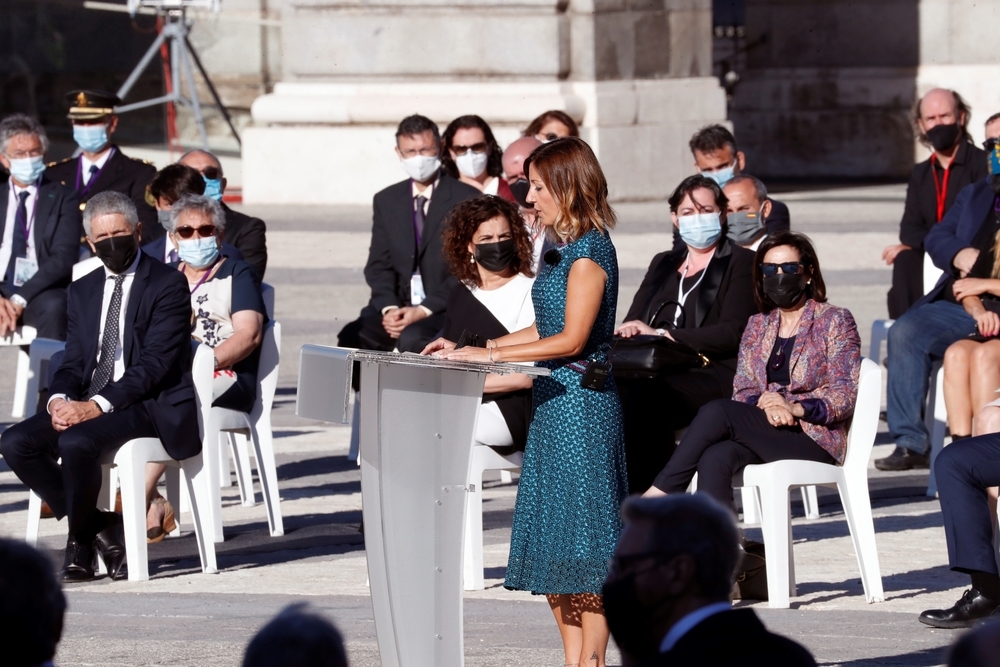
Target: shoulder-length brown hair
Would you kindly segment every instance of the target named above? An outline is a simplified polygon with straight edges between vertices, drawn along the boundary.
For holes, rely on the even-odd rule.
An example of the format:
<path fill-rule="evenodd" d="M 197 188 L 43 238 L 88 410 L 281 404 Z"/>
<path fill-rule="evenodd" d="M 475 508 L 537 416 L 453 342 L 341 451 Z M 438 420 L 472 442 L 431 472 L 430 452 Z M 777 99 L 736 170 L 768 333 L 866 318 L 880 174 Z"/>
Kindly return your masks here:
<path fill-rule="evenodd" d="M 516 259 L 511 266 L 512 270 L 530 277 L 534 275 L 532 270 L 533 256 L 533 243 L 517 205 L 493 195 L 481 195 L 460 203 L 453 208 L 446 219 L 443 242 L 443 254 L 452 274 L 460 281 L 468 286 L 482 287 L 477 264 L 471 261 L 468 246 L 481 224 L 496 217 L 503 217 L 507 220 L 517 251 Z"/>
<path fill-rule="evenodd" d="M 557 139 L 536 148 L 523 164 L 524 172 L 529 178 L 539 178 L 552 195 L 559 208 L 559 215 L 550 228 L 560 241 L 569 242 L 579 239 L 593 228 L 604 234 L 616 225 L 617 219 L 616 214 L 608 202 L 608 188 L 606 178 L 596 157 L 589 145 L 580 138 L 566 137 Z M 529 167 L 535 172 L 529 176 Z"/>
<path fill-rule="evenodd" d="M 563 111 L 559 110 L 549 110 L 536 117 L 525 129 L 521 135 L 525 137 L 534 137 L 540 132 L 542 128 L 552 120 L 556 120 L 566 126 L 570 132 L 569 136 L 576 137 L 580 136 L 578 125 L 573 118 Z"/>
<path fill-rule="evenodd" d="M 781 246 L 788 246 L 796 249 L 800 256 L 800 261 L 804 267 L 804 272 L 809 282 L 806 287 L 807 297 L 824 304 L 827 300 L 825 283 L 822 276 L 816 252 L 811 240 L 804 234 L 788 231 L 783 231 L 775 234 L 766 236 L 757 249 L 753 269 L 753 285 L 755 302 L 762 313 L 766 313 L 778 306 L 768 298 L 763 289 L 763 276 L 761 265 L 767 252 L 773 248 Z"/>

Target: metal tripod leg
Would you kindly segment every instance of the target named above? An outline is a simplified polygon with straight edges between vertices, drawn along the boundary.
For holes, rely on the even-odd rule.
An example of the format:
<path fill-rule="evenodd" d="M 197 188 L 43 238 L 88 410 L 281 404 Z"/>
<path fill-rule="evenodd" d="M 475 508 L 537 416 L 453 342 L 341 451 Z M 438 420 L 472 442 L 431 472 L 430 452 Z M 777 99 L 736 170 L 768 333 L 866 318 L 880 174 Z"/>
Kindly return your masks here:
<path fill-rule="evenodd" d="M 217 107 L 221 112 L 231 131 L 238 144 L 242 145 L 241 139 L 235 127 L 227 108 L 222 102 L 220 97 L 215 87 L 203 66 L 197 53 L 191 44 L 189 40 L 185 34 L 184 39 L 187 50 L 203 78 L 215 102 Z"/>
<path fill-rule="evenodd" d="M 189 92 L 190 102 L 194 116 L 204 148 L 208 149 L 207 133 L 205 127 L 204 120 L 194 78 L 194 75 L 190 60 L 188 51 L 186 47 L 186 42 L 179 42 L 178 47 L 179 58 L 182 64 L 187 82 Z"/>
<path fill-rule="evenodd" d="M 117 92 L 117 96 L 122 99 L 126 97 L 128 93 L 156 55 L 163 43 L 167 38 L 167 31 L 165 30 L 159 34 L 143 56 L 139 63 L 133 70 L 126 81 Z"/>

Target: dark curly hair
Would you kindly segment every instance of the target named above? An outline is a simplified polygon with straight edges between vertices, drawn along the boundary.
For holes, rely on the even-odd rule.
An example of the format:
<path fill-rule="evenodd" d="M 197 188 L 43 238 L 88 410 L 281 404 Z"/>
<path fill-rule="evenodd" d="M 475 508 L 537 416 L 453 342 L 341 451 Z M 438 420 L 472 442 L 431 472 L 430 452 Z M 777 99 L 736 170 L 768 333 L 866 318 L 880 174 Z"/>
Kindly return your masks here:
<path fill-rule="evenodd" d="M 495 217 L 504 217 L 508 222 L 517 251 L 516 261 L 511 265 L 511 270 L 532 277 L 533 243 L 517 205 L 493 195 L 481 195 L 460 203 L 453 208 L 445 221 L 445 227 L 442 253 L 449 265 L 451 273 L 460 281 L 468 286 L 482 286 L 476 263 L 470 261 L 468 246 L 481 224 Z"/>
<path fill-rule="evenodd" d="M 765 237 L 756 251 L 752 275 L 755 300 L 760 311 L 767 314 L 777 306 L 767 296 L 763 288 L 763 275 L 761 266 L 768 251 L 775 247 L 786 246 L 794 248 L 798 251 L 805 275 L 811 281 L 806 287 L 806 295 L 817 302 L 825 303 L 827 300 L 825 283 L 821 273 L 817 254 L 810 239 L 803 234 L 789 231 L 782 231 Z"/>
<path fill-rule="evenodd" d="M 478 128 L 483 132 L 489 153 L 486 172 L 489 176 L 498 177 L 503 175 L 502 162 L 502 152 L 488 124 L 480 117 L 476 115 L 466 115 L 455 119 L 448 126 L 442 136 L 443 149 L 441 157 L 442 168 L 452 177 L 458 179 L 460 175 L 456 165 L 450 154 L 454 137 L 459 129 L 465 129 Z"/>

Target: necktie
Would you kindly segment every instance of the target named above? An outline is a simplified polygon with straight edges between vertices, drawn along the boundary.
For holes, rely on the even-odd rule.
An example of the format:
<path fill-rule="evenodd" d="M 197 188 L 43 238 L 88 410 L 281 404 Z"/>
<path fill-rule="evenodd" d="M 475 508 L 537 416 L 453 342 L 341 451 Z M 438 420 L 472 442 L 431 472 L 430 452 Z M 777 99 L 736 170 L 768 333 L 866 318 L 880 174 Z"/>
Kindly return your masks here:
<path fill-rule="evenodd" d="M 107 313 L 104 327 L 99 360 L 93 376 L 86 397 L 87 401 L 97 394 L 105 387 L 112 377 L 115 363 L 115 354 L 119 340 L 119 323 L 120 313 L 123 297 L 123 283 L 126 275 L 118 275 L 114 277 L 115 281 L 114 289 Z"/>
<path fill-rule="evenodd" d="M 5 280 L 8 285 L 12 285 L 14 277 L 16 258 L 25 258 L 27 255 L 27 237 L 25 233 L 25 226 L 28 224 L 26 202 L 29 195 L 29 191 L 25 190 L 18 194 L 19 200 L 15 216 L 12 243 L 12 250 L 9 262 L 5 276 Z"/>
<path fill-rule="evenodd" d="M 176 249 L 170 249 L 168 257 L 168 262 L 170 263 L 179 262 L 179 256 Z"/>
<path fill-rule="evenodd" d="M 96 165 L 92 164 L 88 170 L 88 174 L 87 182 L 84 184 L 88 186 L 95 176 L 99 171 L 99 169 Z"/>
<path fill-rule="evenodd" d="M 418 251 L 420 246 L 423 235 L 425 218 L 424 207 L 429 198 L 419 195 L 416 198 L 416 207 L 414 215 L 414 225 Z"/>

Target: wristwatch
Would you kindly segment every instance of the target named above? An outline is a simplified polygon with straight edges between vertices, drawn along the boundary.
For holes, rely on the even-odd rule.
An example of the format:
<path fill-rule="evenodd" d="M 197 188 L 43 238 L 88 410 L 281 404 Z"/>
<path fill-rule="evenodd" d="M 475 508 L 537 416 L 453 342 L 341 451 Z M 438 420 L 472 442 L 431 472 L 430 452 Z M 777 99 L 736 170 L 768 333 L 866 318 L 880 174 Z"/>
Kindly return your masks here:
<path fill-rule="evenodd" d="M 27 302 L 20 294 L 16 294 L 11 296 L 9 300 L 16 305 L 22 308 L 26 308 Z"/>
<path fill-rule="evenodd" d="M 665 336 L 666 331 L 667 330 L 663 328 L 659 328 L 655 330 L 655 333 L 659 336 Z"/>
<path fill-rule="evenodd" d="M 213 352 L 214 367 L 214 371 L 218 371 L 219 367 L 219 362 L 217 357 Z"/>

